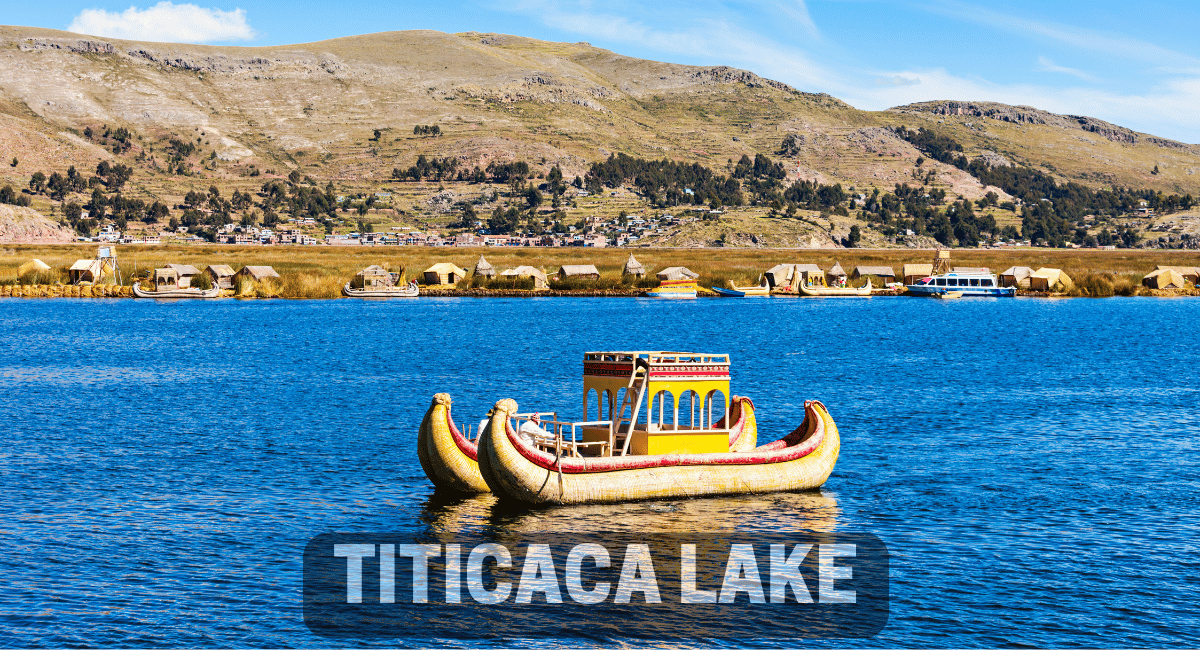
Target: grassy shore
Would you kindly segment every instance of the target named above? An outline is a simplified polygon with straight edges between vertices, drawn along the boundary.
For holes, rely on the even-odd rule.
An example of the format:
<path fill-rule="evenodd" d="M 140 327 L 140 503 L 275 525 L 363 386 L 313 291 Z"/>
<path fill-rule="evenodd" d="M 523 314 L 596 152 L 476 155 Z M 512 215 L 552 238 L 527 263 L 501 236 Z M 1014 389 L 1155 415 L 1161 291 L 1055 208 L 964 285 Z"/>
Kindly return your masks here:
<path fill-rule="evenodd" d="M 827 269 L 838 261 L 849 274 L 858 265 L 890 265 L 898 275 L 904 263 L 929 263 L 933 252 L 925 250 L 818 249 L 806 250 L 766 249 L 564 248 L 490 248 L 235 246 L 166 245 L 162 246 L 117 246 L 117 250 L 126 285 L 132 276 L 169 263 L 191 264 L 201 269 L 211 264 L 228 264 L 236 270 L 245 265 L 271 265 L 281 275 L 276 294 L 290 298 L 332 298 L 340 295 L 340 288 L 356 271 L 375 263 L 395 271 L 404 268 L 411 279 L 436 262 L 452 262 L 470 271 L 481 254 L 498 270 L 521 265 L 537 266 L 552 275 L 562 264 L 593 264 L 600 270 L 602 287 L 617 287 L 625 260 L 631 252 L 651 273 L 667 266 L 685 266 L 700 274 L 700 286 L 746 285 L 757 282 L 761 273 L 778 263 L 813 263 Z M 1117 250 L 1113 251 L 1023 248 L 1008 250 L 953 250 L 953 266 L 988 267 L 998 273 L 1012 265 L 1061 268 L 1085 288 L 1084 295 L 1110 295 L 1139 287 L 1141 277 L 1159 265 L 1200 266 L 1200 251 Z M 0 284 L 15 284 L 18 266 L 36 257 L 51 266 L 48 278 L 66 282 L 66 269 L 78 259 L 95 257 L 96 245 L 0 245 Z M 1110 284 L 1111 293 L 1096 285 Z"/>

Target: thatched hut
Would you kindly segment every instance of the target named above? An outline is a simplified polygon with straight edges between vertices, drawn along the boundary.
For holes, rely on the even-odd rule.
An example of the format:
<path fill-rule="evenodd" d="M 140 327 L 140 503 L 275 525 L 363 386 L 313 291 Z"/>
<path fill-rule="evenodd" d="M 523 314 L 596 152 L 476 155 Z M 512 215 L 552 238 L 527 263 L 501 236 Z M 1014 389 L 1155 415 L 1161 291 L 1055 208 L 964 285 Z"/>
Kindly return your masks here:
<path fill-rule="evenodd" d="M 560 280 L 564 280 L 572 278 L 579 279 L 598 280 L 600 276 L 598 269 L 593 265 L 562 265 L 556 275 Z"/>
<path fill-rule="evenodd" d="M 72 284 L 78 284 L 81 282 L 87 282 L 96 283 L 100 281 L 102 274 L 102 265 L 100 259 L 79 259 L 68 270 L 69 279 Z"/>
<path fill-rule="evenodd" d="M 646 269 L 640 262 L 636 260 L 632 253 L 631 253 L 626 261 L 621 274 L 624 276 L 632 275 L 640 279 L 645 277 L 647 273 Z"/>
<path fill-rule="evenodd" d="M 1160 268 L 1143 277 L 1142 284 L 1148 288 L 1157 289 L 1181 289 L 1186 287 L 1184 276 L 1176 270 L 1169 268 Z"/>
<path fill-rule="evenodd" d="M 452 263 L 446 262 L 441 262 L 433 265 L 423 272 L 424 281 L 426 285 L 452 285 L 456 284 L 467 276 L 468 272 L 464 269 Z"/>
<path fill-rule="evenodd" d="M 18 267 L 17 276 L 20 277 L 35 273 L 42 273 L 51 269 L 51 267 L 40 260 L 35 258 L 24 264 Z"/>
<path fill-rule="evenodd" d="M 179 272 L 175 269 L 168 266 L 163 268 L 158 268 L 154 270 L 154 286 L 157 291 L 179 289 Z"/>
<path fill-rule="evenodd" d="M 482 254 L 478 260 L 472 272 L 473 276 L 488 278 L 490 279 L 496 277 L 496 271 L 493 265 L 486 261 L 486 260 Z"/>
<path fill-rule="evenodd" d="M 1064 272 L 1059 269 L 1047 268 L 1043 267 L 1038 269 L 1030 275 L 1030 288 L 1035 291 L 1041 291 L 1057 293 L 1062 293 L 1071 290 L 1074 286 L 1072 279 Z"/>
<path fill-rule="evenodd" d="M 904 264 L 902 268 L 903 280 L 906 285 L 916 284 L 920 280 L 933 275 L 933 264 L 929 263 L 912 263 L 908 264 Z"/>
<path fill-rule="evenodd" d="M 205 273 L 209 275 L 213 285 L 222 289 L 233 289 L 233 280 L 235 273 L 231 266 L 227 265 L 210 265 L 205 269 Z"/>
<path fill-rule="evenodd" d="M 784 264 L 773 266 L 763 274 L 771 289 L 793 289 L 801 284 L 808 285 L 813 283 L 820 285 L 824 283 L 824 272 L 818 265 L 812 264 Z"/>
<path fill-rule="evenodd" d="M 531 266 L 523 265 L 515 268 L 503 270 L 500 274 L 501 278 L 516 279 L 529 277 L 534 279 L 534 289 L 548 289 L 548 284 L 547 277 L 544 271 Z"/>
<path fill-rule="evenodd" d="M 896 277 L 892 268 L 885 266 L 864 266 L 856 266 L 852 276 L 855 280 L 865 277 L 871 276 L 879 278 L 883 283 L 895 282 Z"/>
<path fill-rule="evenodd" d="M 841 262 L 835 262 L 835 266 L 825 273 L 826 284 L 831 286 L 844 285 L 847 279 L 847 275 L 840 263 Z"/>
<path fill-rule="evenodd" d="M 698 274 L 685 267 L 668 267 L 657 272 L 656 277 L 661 281 L 688 280 L 694 280 L 698 278 Z"/>
<path fill-rule="evenodd" d="M 1022 289 L 1031 289 L 1031 277 L 1034 271 L 1031 267 L 1017 266 L 1012 266 L 1001 273 L 998 278 L 1000 286 L 1005 287 L 1016 287 Z"/>
<path fill-rule="evenodd" d="M 394 286 L 394 280 L 391 273 L 379 265 L 372 265 L 356 273 L 351 282 L 352 288 L 361 289 L 376 289 L 390 287 Z"/>
<path fill-rule="evenodd" d="M 235 284 L 239 278 L 247 278 L 256 282 L 265 280 L 271 278 L 280 278 L 279 274 L 270 266 L 245 266 L 235 274 L 234 279 Z"/>
<path fill-rule="evenodd" d="M 1185 280 L 1195 285 L 1200 281 L 1200 268 L 1196 267 L 1172 266 L 1158 265 L 1155 270 L 1169 270 L 1177 272 Z"/>
<path fill-rule="evenodd" d="M 166 267 L 175 270 L 178 276 L 177 284 L 178 288 L 186 288 L 190 287 L 192 278 L 200 273 L 199 269 L 192 265 L 176 264 L 167 264 Z"/>

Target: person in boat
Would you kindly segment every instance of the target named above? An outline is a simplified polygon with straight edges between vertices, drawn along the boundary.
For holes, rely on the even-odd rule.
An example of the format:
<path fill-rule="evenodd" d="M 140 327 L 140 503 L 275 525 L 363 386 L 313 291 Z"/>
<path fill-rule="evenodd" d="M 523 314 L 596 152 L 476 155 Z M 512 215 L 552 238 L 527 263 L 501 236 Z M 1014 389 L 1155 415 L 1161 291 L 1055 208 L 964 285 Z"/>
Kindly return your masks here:
<path fill-rule="evenodd" d="M 531 445 L 536 445 L 540 442 L 552 441 L 554 436 L 540 426 L 540 417 L 538 413 L 533 413 L 529 420 L 522 423 L 517 432 L 519 437 Z M 488 411 L 486 418 L 481 420 L 478 427 L 478 432 L 477 439 L 482 438 L 488 428 L 494 409 Z"/>

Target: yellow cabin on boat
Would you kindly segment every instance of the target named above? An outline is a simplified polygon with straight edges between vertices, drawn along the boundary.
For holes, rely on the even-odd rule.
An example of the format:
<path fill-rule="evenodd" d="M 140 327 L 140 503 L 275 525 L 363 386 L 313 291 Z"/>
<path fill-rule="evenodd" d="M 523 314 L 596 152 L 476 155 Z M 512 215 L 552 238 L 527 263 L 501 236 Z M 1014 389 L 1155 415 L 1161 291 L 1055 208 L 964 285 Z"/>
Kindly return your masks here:
<path fill-rule="evenodd" d="M 730 355 L 653 351 L 627 351 L 623 352 L 587 352 L 584 358 L 584 418 L 611 421 L 608 427 L 583 427 L 583 440 L 589 442 L 609 441 L 609 454 L 655 455 L 670 454 L 722 453 L 729 451 L 729 428 L 723 420 L 730 403 Z"/>

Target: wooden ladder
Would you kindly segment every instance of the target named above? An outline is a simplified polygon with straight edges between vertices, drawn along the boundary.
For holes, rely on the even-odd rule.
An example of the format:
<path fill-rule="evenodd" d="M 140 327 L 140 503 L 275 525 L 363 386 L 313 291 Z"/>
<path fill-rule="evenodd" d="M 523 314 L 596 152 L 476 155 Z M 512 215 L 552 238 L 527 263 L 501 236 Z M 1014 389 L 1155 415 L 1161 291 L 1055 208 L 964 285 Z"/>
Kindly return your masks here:
<path fill-rule="evenodd" d="M 617 440 L 623 435 L 622 446 L 620 455 L 627 455 L 633 431 L 637 421 L 647 386 L 648 363 L 644 359 L 634 358 L 634 367 L 629 380 L 618 411 L 618 417 L 612 422 L 610 432 L 610 448 L 615 456 Z M 627 417 L 626 411 L 631 412 Z"/>

